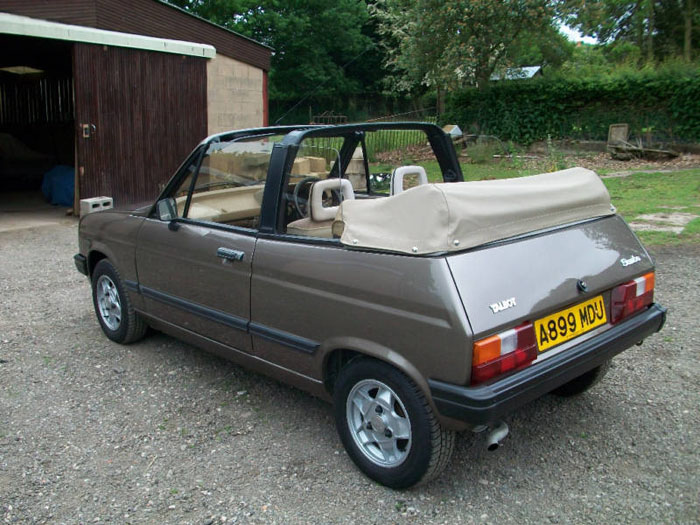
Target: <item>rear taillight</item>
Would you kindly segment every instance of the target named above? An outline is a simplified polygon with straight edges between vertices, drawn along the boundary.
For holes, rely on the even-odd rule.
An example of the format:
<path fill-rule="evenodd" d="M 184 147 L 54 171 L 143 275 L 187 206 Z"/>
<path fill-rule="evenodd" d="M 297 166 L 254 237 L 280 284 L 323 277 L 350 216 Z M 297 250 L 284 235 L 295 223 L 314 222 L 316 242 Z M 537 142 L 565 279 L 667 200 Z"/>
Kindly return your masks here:
<path fill-rule="evenodd" d="M 612 290 L 611 299 L 611 311 L 610 320 L 611 324 L 615 324 L 623 320 L 638 311 L 652 304 L 655 280 L 655 274 L 651 272 L 631 281 L 618 286 Z"/>
<path fill-rule="evenodd" d="M 528 365 L 537 358 L 537 349 L 534 330 L 532 323 L 527 322 L 522 325 L 478 341 L 473 345 L 473 354 L 471 380 L 472 385 L 480 383 L 502 374 Z"/>

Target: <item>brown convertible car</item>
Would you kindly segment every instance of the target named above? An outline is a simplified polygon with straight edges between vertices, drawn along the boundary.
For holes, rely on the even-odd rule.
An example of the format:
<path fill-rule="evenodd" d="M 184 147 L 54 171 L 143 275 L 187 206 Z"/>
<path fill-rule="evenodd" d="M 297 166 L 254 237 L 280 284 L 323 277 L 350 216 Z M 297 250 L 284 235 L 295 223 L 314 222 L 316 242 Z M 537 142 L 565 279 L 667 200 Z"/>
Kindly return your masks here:
<path fill-rule="evenodd" d="M 77 268 L 91 279 L 96 316 L 107 338 L 129 344 L 144 336 L 150 326 L 334 402 L 337 431 L 350 456 L 366 475 L 390 487 L 405 488 L 436 476 L 449 462 L 456 430 L 486 431 L 488 448 L 495 449 L 509 431 L 502 418 L 517 407 L 548 392 L 569 396 L 585 391 L 604 374 L 612 357 L 662 328 L 666 309 L 653 302 L 654 266 L 648 253 L 614 208 L 598 175 L 581 168 L 515 179 L 465 182 L 451 140 L 432 124 L 394 123 L 332 126 L 275 127 L 234 131 L 206 138 L 187 158 L 152 205 L 131 210 L 112 210 L 86 215 L 80 222 Z M 403 140 L 401 154 L 386 154 L 393 136 Z"/>

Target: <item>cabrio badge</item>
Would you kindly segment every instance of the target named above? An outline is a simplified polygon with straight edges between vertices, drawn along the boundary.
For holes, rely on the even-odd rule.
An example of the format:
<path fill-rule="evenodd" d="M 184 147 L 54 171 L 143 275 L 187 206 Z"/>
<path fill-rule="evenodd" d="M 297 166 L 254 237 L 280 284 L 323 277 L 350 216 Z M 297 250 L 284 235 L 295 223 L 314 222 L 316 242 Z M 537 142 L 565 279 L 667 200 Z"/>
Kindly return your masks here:
<path fill-rule="evenodd" d="M 502 311 L 516 306 L 516 301 L 514 297 L 502 300 L 496 303 L 489 305 L 489 306 L 494 314 L 498 313 Z"/>
<path fill-rule="evenodd" d="M 619 261 L 623 267 L 626 267 L 641 261 L 641 257 L 635 255 L 634 256 L 627 258 L 628 259 L 623 258 Z"/>

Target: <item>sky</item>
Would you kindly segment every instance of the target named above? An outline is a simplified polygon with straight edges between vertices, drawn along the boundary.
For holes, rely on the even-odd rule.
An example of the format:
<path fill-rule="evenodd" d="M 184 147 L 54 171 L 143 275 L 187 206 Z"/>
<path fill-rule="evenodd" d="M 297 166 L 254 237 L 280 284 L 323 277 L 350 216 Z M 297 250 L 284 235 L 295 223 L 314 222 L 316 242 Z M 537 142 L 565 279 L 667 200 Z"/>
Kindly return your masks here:
<path fill-rule="evenodd" d="M 597 39 L 592 37 L 584 37 L 579 31 L 564 24 L 559 26 L 559 31 L 567 37 L 570 41 L 577 42 L 581 41 L 587 44 L 594 44 L 598 43 Z"/>

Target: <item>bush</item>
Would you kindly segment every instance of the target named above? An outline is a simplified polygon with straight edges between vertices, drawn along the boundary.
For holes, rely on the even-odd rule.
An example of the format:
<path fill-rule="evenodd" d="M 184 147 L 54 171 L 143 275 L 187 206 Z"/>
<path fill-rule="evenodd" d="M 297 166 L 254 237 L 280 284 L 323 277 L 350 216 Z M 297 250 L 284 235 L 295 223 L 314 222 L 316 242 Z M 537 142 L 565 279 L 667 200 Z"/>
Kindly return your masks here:
<path fill-rule="evenodd" d="M 700 141 L 700 68 L 686 66 L 659 69 L 627 70 L 612 74 L 586 78 L 552 76 L 523 81 L 505 81 L 494 83 L 484 91 L 470 88 L 453 93 L 447 100 L 446 111 L 441 121 L 459 124 L 467 132 L 495 135 L 503 139 L 525 144 L 546 139 L 548 135 L 555 139 L 570 138 L 575 139 L 606 140 L 609 124 L 624 122 L 630 124 L 630 136 L 639 136 L 650 131 L 657 139 L 693 142 Z"/>
<path fill-rule="evenodd" d="M 487 142 L 480 142 L 466 147 L 467 154 L 474 164 L 485 164 L 492 161 L 495 154 L 502 153 L 496 144 Z"/>

